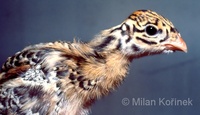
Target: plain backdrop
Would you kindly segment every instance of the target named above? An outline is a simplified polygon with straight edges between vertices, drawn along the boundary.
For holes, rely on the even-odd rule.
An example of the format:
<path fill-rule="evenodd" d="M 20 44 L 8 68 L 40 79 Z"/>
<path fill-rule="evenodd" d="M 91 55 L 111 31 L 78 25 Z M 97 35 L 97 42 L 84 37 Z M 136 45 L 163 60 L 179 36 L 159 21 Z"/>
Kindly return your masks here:
<path fill-rule="evenodd" d="M 109 28 L 119 24 L 125 19 L 134 11 L 140 9 L 150 9 L 155 11 L 171 20 L 180 32 L 188 47 L 188 53 L 177 52 L 169 55 L 160 55 L 145 57 L 140 59 L 134 60 L 130 67 L 129 74 L 122 85 L 118 89 L 108 96 L 96 102 L 93 106 L 91 115 L 173 115 L 199 115 L 200 111 L 200 52 L 199 54 L 200 46 L 200 1 L 198 0 L 161 0 L 108 0 L 0 0 L 0 65 L 10 56 L 24 48 L 26 46 L 38 43 L 54 41 L 58 40 L 71 41 L 76 38 L 82 41 L 88 41 L 92 39 L 94 35 L 100 32 L 101 30 Z M 157 100 L 160 98 L 164 98 L 169 101 L 172 98 L 183 100 L 190 98 L 192 101 L 193 106 L 159 106 L 158 104 L 155 106 L 136 106 L 131 104 L 131 99 L 143 98 L 149 100 Z M 124 98 L 130 99 L 130 103 L 126 106 L 121 103 Z"/>

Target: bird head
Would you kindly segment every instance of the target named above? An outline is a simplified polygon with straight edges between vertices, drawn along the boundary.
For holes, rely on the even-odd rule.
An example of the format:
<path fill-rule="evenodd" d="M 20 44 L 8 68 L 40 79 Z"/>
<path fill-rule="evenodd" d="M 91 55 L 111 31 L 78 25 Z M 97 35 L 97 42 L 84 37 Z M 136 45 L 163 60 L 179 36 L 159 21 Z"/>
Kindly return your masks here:
<path fill-rule="evenodd" d="M 170 21 L 162 16 L 153 11 L 149 10 L 138 10 L 130 15 L 121 25 L 122 36 L 120 39 L 122 52 L 126 54 L 126 55 L 130 55 L 134 57 L 139 57 L 149 55 L 164 53 L 168 53 L 176 51 L 180 51 L 187 52 L 187 48 L 186 44 L 178 31 Z"/>

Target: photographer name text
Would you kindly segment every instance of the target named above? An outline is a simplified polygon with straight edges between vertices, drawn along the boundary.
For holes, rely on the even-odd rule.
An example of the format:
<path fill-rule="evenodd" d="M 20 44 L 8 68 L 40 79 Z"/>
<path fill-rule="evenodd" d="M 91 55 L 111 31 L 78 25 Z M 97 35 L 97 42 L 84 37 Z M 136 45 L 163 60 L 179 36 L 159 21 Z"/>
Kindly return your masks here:
<path fill-rule="evenodd" d="M 125 106 L 129 105 L 136 106 L 193 106 L 192 99 L 189 98 L 185 99 L 169 98 L 170 99 L 166 98 L 151 99 L 141 98 L 133 98 L 131 99 L 127 98 L 123 98 L 122 100 L 122 104 Z"/>

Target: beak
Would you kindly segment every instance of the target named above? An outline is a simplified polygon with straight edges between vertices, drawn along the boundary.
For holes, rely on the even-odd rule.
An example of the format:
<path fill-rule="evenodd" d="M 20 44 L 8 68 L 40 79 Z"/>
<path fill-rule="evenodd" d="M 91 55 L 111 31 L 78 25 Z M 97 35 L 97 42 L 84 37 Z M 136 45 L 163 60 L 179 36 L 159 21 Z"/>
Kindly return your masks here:
<path fill-rule="evenodd" d="M 167 50 L 181 51 L 182 51 L 186 53 L 187 53 L 187 46 L 185 42 L 181 37 L 177 37 L 177 39 L 176 39 L 172 41 L 172 40 L 167 42 L 167 40 L 165 44 L 164 42 L 164 46 L 165 46 Z"/>

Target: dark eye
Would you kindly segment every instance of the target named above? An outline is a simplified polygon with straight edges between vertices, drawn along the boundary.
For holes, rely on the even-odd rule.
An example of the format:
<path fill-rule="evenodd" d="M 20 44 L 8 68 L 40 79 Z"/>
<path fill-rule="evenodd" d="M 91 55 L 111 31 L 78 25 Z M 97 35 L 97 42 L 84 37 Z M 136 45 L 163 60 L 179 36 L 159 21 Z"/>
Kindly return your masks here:
<path fill-rule="evenodd" d="M 156 28 L 153 26 L 147 26 L 145 30 L 147 34 L 151 36 L 156 35 L 158 31 L 157 28 Z"/>

